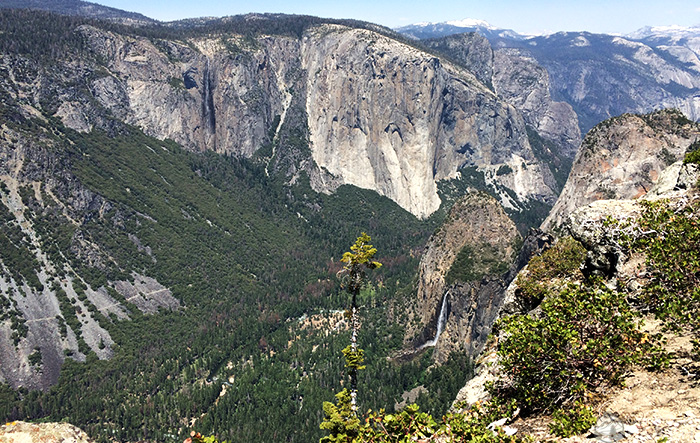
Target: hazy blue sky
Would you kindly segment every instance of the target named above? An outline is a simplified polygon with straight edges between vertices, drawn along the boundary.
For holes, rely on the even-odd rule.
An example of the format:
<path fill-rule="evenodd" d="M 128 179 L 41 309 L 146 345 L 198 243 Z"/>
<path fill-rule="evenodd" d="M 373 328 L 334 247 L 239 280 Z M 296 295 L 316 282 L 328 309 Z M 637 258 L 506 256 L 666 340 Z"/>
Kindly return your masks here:
<path fill-rule="evenodd" d="M 313 15 L 323 17 L 360 19 L 392 27 L 396 27 L 423 21 L 439 22 L 469 18 L 486 20 L 495 27 L 512 29 L 521 33 L 539 33 L 545 31 L 582 31 L 613 33 L 629 33 L 647 25 L 660 26 L 676 25 L 687 26 L 700 25 L 700 0 L 485 0 L 450 1 L 436 0 L 362 0 L 340 1 L 302 0 L 295 1 L 269 0 L 244 1 L 199 0 L 91 0 L 104 5 L 141 13 L 152 18 L 166 21 L 192 17 L 233 15 L 251 12 L 276 12 Z"/>

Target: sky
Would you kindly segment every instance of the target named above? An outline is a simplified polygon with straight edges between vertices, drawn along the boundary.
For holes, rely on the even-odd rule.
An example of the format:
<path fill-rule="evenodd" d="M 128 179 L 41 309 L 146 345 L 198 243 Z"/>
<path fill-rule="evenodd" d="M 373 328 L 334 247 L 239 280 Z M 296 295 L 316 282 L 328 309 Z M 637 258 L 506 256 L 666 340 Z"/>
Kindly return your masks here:
<path fill-rule="evenodd" d="M 450 1 L 442 0 L 361 0 L 343 1 L 299 0 L 294 1 L 272 0 L 241 1 L 201 0 L 90 0 L 96 3 L 142 14 L 163 21 L 168 21 L 194 17 L 235 15 L 256 12 L 303 14 L 329 18 L 349 18 L 373 22 L 393 28 L 420 22 L 442 22 L 467 18 L 484 20 L 498 28 L 510 29 L 523 34 L 537 34 L 564 31 L 584 31 L 613 34 L 627 34 L 645 26 L 664 26 L 677 25 L 686 27 L 700 25 L 700 1 L 696 0 L 483 0 Z"/>

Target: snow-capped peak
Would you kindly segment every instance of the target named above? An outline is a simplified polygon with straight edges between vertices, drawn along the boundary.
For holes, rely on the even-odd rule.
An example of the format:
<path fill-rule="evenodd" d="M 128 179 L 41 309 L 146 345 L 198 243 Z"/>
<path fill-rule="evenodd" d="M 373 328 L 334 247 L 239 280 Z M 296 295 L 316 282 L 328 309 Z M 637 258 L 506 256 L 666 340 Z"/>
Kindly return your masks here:
<path fill-rule="evenodd" d="M 651 37 L 681 37 L 693 35 L 700 35 L 700 26 L 686 27 L 675 25 L 671 25 L 669 26 L 646 26 L 628 35 L 628 37 L 635 39 L 641 39 Z"/>
<path fill-rule="evenodd" d="M 445 22 L 446 24 L 458 27 L 468 28 L 475 27 L 480 27 L 488 29 L 495 29 L 489 23 L 483 20 L 467 18 L 466 19 L 449 21 Z"/>

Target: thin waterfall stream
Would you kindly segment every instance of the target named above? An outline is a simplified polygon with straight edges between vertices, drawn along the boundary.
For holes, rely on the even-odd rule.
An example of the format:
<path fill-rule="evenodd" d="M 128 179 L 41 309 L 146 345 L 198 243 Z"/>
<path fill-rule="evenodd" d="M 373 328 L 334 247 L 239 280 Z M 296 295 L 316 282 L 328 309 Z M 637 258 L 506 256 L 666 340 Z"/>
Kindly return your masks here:
<path fill-rule="evenodd" d="M 433 339 L 429 340 L 420 346 L 417 350 L 421 350 L 427 347 L 432 347 L 436 345 L 439 338 L 444 328 L 446 320 L 447 314 L 447 297 L 450 291 L 447 291 L 443 297 L 442 302 L 440 313 L 438 318 L 437 327 L 436 333 Z"/>
<path fill-rule="evenodd" d="M 212 89 L 212 81 L 209 64 L 209 59 L 208 57 L 204 68 L 203 79 L 202 106 L 202 111 L 204 123 L 210 134 L 211 133 L 215 133 L 216 129 L 216 121 Z"/>

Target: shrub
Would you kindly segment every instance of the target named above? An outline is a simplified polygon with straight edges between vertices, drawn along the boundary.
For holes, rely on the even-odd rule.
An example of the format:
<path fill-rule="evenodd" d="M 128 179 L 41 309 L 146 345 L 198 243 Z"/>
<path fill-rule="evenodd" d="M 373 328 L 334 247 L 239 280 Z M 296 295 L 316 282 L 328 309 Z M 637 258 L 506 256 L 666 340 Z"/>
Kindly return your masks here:
<path fill-rule="evenodd" d="M 516 282 L 519 289 L 519 298 L 522 310 L 528 311 L 538 305 L 552 289 L 551 279 L 579 279 L 583 277 L 580 270 L 586 256 L 586 251 L 580 243 L 571 237 L 565 237 L 560 239 L 550 248 L 545 251 L 539 256 L 532 258 L 528 264 L 528 274 L 520 274 Z"/>
<path fill-rule="evenodd" d="M 584 284 L 569 284 L 557 294 L 546 298 L 541 305 L 541 311 L 536 318 L 528 315 L 514 315 L 498 322 L 496 328 L 502 330 L 505 337 L 500 343 L 498 351 L 503 372 L 508 376 L 491 387 L 493 395 L 515 398 L 525 412 L 551 412 L 583 402 L 593 393 L 605 387 L 620 384 L 625 373 L 632 365 L 643 362 L 643 356 L 658 359 L 663 355 L 653 339 L 638 329 L 635 314 L 630 308 L 623 295 L 606 287 L 601 281 L 595 280 Z"/>
<path fill-rule="evenodd" d="M 465 411 L 457 413 L 449 413 L 438 422 L 430 414 L 419 412 L 418 405 L 409 405 L 402 411 L 395 414 L 386 414 L 381 410 L 378 414 L 370 411 L 355 443 L 393 443 L 419 441 L 475 442 L 484 443 L 519 443 L 529 440 L 512 435 L 507 435 L 500 427 L 490 428 L 489 424 L 502 417 L 511 417 L 515 404 L 493 401 L 482 404 L 477 403 Z"/>
<path fill-rule="evenodd" d="M 642 202 L 644 210 L 638 222 L 638 234 L 628 234 L 623 239 L 631 249 L 643 252 L 646 257 L 648 283 L 644 286 L 639 300 L 643 308 L 653 312 L 664 321 L 668 328 L 677 330 L 688 326 L 696 332 L 700 331 L 700 221 L 697 216 L 700 203 L 695 202 L 680 209 L 671 208 L 664 200 L 654 202 Z"/>
<path fill-rule="evenodd" d="M 700 164 L 700 139 L 690 145 L 684 158 L 684 164 L 692 163 L 696 164 Z"/>
<path fill-rule="evenodd" d="M 586 405 L 582 402 L 578 401 L 572 407 L 565 409 L 559 409 L 552 414 L 553 421 L 549 427 L 552 434 L 561 437 L 568 437 L 586 432 L 596 423 L 597 419 L 592 408 Z"/>

